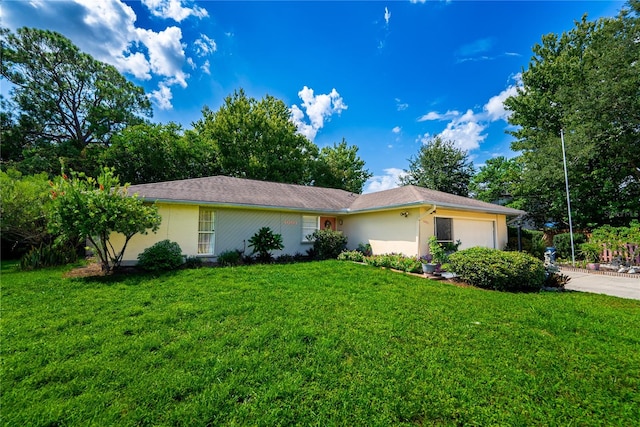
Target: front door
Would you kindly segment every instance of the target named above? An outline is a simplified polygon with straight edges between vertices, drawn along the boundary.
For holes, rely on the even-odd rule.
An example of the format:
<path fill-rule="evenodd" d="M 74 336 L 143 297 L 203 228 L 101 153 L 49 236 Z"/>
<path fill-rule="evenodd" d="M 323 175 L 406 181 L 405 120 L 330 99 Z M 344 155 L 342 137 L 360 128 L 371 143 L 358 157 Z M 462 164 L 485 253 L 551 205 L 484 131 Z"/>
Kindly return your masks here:
<path fill-rule="evenodd" d="M 334 217 L 327 217 L 321 216 L 320 219 L 320 228 L 323 229 L 329 229 L 331 230 L 336 231 L 336 218 Z"/>

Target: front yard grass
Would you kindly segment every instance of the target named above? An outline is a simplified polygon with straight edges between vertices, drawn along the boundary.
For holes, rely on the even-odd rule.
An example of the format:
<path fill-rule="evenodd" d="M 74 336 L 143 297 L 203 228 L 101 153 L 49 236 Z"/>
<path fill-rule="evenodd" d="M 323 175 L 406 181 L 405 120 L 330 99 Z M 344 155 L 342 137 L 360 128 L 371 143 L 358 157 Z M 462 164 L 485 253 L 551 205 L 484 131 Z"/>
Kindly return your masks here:
<path fill-rule="evenodd" d="M 640 417 L 640 301 L 577 293 L 503 293 L 460 287 L 352 263 L 327 261 L 301 264 L 189 270 L 159 276 L 139 275 L 76 279 L 62 279 L 63 268 L 20 273 L 4 262 L 1 279 L 1 424 L 8 426 L 163 426 L 273 425 L 362 426 L 414 425 L 634 425 Z"/>

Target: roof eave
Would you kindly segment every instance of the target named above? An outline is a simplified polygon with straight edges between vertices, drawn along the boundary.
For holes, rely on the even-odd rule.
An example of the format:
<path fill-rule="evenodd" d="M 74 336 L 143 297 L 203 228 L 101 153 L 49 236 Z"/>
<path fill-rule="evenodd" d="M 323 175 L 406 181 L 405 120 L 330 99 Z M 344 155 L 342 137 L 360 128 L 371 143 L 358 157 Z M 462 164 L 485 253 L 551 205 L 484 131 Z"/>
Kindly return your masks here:
<path fill-rule="evenodd" d="M 264 210 L 284 212 L 310 213 L 336 215 L 343 215 L 349 213 L 344 209 L 327 209 L 305 208 L 297 207 L 275 206 L 266 205 L 244 204 L 220 202 L 213 202 L 182 199 L 169 199 L 145 197 L 140 196 L 140 199 L 146 202 L 152 202 L 166 204 L 172 204 L 191 205 L 215 207 L 221 207 L 233 209 Z"/>

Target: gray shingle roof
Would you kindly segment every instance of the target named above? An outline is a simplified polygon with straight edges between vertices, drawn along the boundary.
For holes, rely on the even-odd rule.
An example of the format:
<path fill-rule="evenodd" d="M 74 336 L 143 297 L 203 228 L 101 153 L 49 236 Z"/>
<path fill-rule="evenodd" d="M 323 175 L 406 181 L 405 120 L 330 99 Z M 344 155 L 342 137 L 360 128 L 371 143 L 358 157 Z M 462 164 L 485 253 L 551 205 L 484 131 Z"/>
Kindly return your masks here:
<path fill-rule="evenodd" d="M 186 203 L 281 209 L 345 214 L 359 212 L 425 205 L 434 205 L 474 211 L 513 215 L 521 215 L 525 212 L 501 206 L 411 185 L 373 193 L 359 195 L 342 190 L 317 187 L 268 182 L 222 176 L 209 177 L 135 185 L 129 188 L 130 195 L 136 193 L 144 200 Z"/>
<path fill-rule="evenodd" d="M 340 211 L 349 206 L 358 196 L 343 190 L 269 182 L 221 176 L 208 177 L 146 184 L 132 185 L 129 189 L 129 194 L 137 193 L 142 198 L 149 200 L 228 205 L 306 210 L 311 211 Z"/>

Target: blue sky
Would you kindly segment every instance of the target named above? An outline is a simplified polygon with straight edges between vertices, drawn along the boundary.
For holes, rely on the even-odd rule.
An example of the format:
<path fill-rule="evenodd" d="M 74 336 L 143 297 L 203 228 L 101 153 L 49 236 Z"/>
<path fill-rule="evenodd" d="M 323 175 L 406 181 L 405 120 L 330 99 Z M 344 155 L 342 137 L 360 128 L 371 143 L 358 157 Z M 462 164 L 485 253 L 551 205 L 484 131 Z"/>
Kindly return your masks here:
<path fill-rule="evenodd" d="M 359 154 L 374 176 L 366 185 L 365 192 L 396 187 L 398 178 L 425 140 L 438 134 L 467 150 L 476 167 L 497 155 L 514 156 L 502 101 L 516 90 L 522 69 L 527 67 L 534 46 L 544 34 L 565 32 L 587 12 L 590 21 L 602 16 L 615 16 L 625 3 L 618 1 L 354 1 L 231 1 L 143 0 L 138 2 L 115 0 L 77 0 L 73 1 L 5 0 L 0 11 L 1 25 L 14 30 L 25 25 L 59 31 L 96 58 L 114 65 L 129 79 L 145 88 L 154 103 L 154 122 L 177 122 L 188 128 L 201 117 L 201 108 L 206 105 L 216 111 L 225 97 L 240 87 L 257 99 L 269 94 L 286 102 L 300 131 L 321 147 L 343 140 L 359 147 Z"/>

